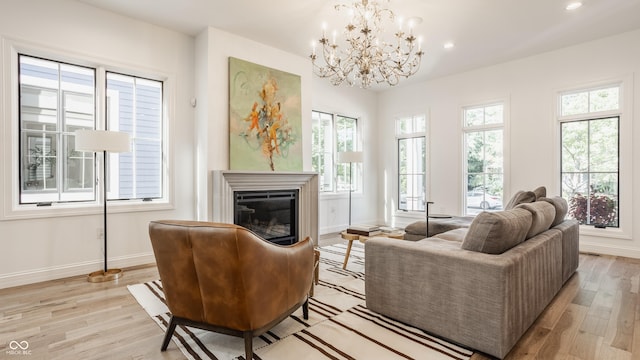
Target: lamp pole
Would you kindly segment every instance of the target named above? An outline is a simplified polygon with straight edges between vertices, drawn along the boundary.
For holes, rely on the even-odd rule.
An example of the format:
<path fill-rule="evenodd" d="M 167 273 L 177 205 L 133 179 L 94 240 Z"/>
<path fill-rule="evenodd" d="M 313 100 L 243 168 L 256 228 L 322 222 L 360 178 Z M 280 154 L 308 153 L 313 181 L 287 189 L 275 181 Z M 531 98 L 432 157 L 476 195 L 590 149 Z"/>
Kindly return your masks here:
<path fill-rule="evenodd" d="M 434 204 L 434 202 L 428 201 L 426 203 L 426 220 L 425 218 L 426 224 L 426 237 L 429 237 L 429 205 Z"/>
<path fill-rule="evenodd" d="M 107 263 L 107 195 L 106 186 L 107 156 L 107 152 L 105 149 L 103 152 L 103 171 L 102 176 L 103 180 L 101 185 L 103 190 L 103 226 L 104 224 L 103 231 L 104 255 L 104 272 L 106 275 L 108 270 Z"/>
<path fill-rule="evenodd" d="M 348 224 L 350 227 L 351 223 L 351 205 L 352 187 L 352 166 L 353 162 L 349 162 L 349 202 L 348 200 L 349 212 Z"/>

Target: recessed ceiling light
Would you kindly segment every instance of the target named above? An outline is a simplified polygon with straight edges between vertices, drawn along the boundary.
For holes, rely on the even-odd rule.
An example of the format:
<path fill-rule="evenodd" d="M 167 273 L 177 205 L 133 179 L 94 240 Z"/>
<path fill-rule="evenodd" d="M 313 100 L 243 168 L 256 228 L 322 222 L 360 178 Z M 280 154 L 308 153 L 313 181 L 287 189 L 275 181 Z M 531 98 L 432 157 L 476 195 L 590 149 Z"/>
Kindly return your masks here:
<path fill-rule="evenodd" d="M 582 2 L 571 2 L 566 6 L 566 10 L 573 11 L 571 10 L 575 10 L 579 8 L 583 5 Z"/>
<path fill-rule="evenodd" d="M 454 47 L 456 45 L 452 42 L 447 42 L 443 45 L 444 49 L 450 49 Z"/>

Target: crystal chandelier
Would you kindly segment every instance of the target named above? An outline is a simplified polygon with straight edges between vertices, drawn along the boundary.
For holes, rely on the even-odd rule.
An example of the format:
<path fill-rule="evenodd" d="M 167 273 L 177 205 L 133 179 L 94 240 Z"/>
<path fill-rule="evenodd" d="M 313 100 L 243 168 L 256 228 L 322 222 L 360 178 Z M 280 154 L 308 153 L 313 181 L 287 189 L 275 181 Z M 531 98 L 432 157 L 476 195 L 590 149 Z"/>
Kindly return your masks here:
<path fill-rule="evenodd" d="M 357 0 L 350 5 L 340 4 L 335 6 L 335 10 L 347 9 L 351 15 L 351 19 L 345 28 L 344 48 L 340 48 L 336 40 L 336 31 L 333 32 L 332 42 L 326 36 L 326 26 L 323 26 L 322 36 L 319 41 L 320 54 L 316 54 L 316 42 L 312 43 L 312 53 L 310 57 L 312 61 L 314 73 L 322 78 L 329 78 L 332 84 L 337 86 L 345 82 L 351 86 L 358 84 L 362 88 L 368 88 L 373 84 L 386 83 L 392 86 L 396 85 L 402 77 L 408 78 L 419 70 L 422 55 L 421 42 L 413 34 L 413 24 L 409 23 L 409 30 L 406 34 L 402 28 L 402 21 L 399 21 L 397 30 L 393 35 L 393 39 L 388 42 L 384 39 L 383 26 L 384 20 L 394 21 L 394 13 L 389 9 L 380 7 L 377 1 Z M 324 66 L 319 65 L 316 61 L 320 56 L 324 62 Z"/>

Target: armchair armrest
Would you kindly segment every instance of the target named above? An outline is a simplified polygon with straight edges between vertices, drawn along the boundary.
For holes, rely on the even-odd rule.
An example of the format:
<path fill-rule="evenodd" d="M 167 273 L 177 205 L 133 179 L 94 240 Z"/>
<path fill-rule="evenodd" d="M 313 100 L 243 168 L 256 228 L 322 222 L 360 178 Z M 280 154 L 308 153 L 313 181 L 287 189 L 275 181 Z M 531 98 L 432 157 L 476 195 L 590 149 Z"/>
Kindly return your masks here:
<path fill-rule="evenodd" d="M 306 301 L 313 277 L 313 241 L 308 237 L 296 243 L 286 246 L 277 245 L 266 241 L 238 241 L 240 261 L 240 276 L 246 297 L 246 310 L 248 318 L 252 319 L 254 328 L 259 328 L 273 319 L 275 314 L 285 313 L 292 308 L 296 308 Z"/>

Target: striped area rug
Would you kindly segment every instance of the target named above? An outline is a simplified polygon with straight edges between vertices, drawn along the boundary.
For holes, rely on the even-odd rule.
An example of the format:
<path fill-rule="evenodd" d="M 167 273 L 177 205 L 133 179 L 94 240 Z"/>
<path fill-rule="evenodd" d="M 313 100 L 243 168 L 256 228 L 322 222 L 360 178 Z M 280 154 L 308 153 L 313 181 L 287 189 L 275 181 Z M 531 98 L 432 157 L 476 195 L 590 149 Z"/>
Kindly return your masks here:
<path fill-rule="evenodd" d="M 294 360 L 409 359 L 469 359 L 473 352 L 432 336 L 424 332 L 368 310 L 365 305 L 364 278 L 364 246 L 354 242 L 346 271 L 341 268 L 346 250 L 345 243 L 320 248 L 320 283 L 315 288 L 315 292 L 309 303 L 309 320 L 304 320 L 300 309 L 268 332 L 254 339 L 254 360 Z M 244 360 L 244 339 L 183 326 L 176 329 L 173 341 L 188 359 Z M 129 290 L 140 304 L 161 328 L 165 331 L 170 318 L 165 302 L 160 280 L 129 286 Z"/>

